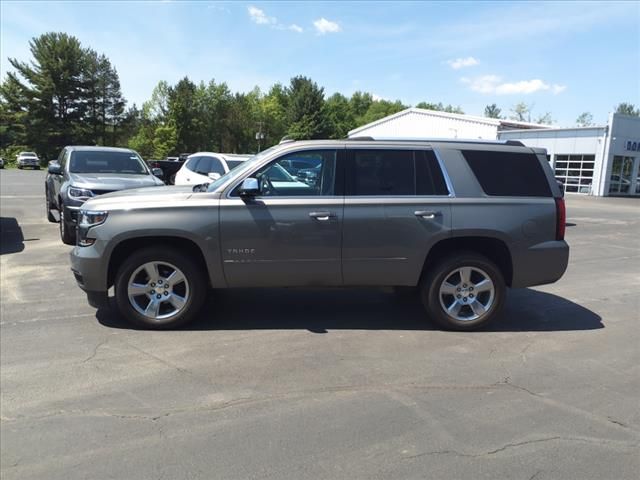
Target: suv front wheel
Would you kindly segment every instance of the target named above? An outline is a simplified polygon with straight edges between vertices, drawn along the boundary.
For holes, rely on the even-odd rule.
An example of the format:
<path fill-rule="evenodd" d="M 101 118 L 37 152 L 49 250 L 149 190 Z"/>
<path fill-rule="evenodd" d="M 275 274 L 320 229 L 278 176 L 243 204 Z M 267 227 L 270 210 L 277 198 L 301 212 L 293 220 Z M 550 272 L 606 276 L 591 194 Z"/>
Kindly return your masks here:
<path fill-rule="evenodd" d="M 201 309 L 205 299 L 207 281 L 203 271 L 191 257 L 175 251 L 168 251 L 168 248 L 150 247 L 138 251 L 126 259 L 119 269 L 115 281 L 115 299 L 120 312 L 129 320 L 140 327 L 152 329 L 164 329 L 177 327 L 190 321 Z"/>
<path fill-rule="evenodd" d="M 421 285 L 421 298 L 430 318 L 445 328 L 455 330 L 473 330 L 485 325 L 498 316 L 504 305 L 506 293 L 506 288 L 503 276 L 498 267 L 484 256 L 470 252 L 452 255 L 430 269 Z"/>

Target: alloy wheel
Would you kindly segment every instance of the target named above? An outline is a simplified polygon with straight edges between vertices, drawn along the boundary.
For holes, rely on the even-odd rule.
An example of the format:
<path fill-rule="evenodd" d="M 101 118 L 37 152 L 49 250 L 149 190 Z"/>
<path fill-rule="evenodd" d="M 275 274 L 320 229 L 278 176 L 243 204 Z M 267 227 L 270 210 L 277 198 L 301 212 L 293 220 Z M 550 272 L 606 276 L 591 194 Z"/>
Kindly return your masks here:
<path fill-rule="evenodd" d="M 190 293 L 189 283 L 183 272 L 175 266 L 167 262 L 153 261 L 141 265 L 131 274 L 127 286 L 127 293 L 130 304 L 138 313 L 154 321 L 169 319 L 180 313 L 186 306 Z"/>
<path fill-rule="evenodd" d="M 492 308 L 496 295 L 495 286 L 489 275 L 482 269 L 470 266 L 464 266 L 455 269 L 445 276 L 440 286 L 438 294 L 441 307 L 448 316 L 458 321 L 474 321 L 482 317 Z"/>

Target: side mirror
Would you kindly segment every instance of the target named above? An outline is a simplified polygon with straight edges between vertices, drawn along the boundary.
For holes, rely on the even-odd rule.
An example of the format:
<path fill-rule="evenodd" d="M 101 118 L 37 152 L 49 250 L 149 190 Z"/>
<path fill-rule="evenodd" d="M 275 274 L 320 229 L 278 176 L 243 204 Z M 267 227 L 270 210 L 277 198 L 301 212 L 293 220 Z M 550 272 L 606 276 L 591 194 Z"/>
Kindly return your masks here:
<path fill-rule="evenodd" d="M 160 168 L 155 167 L 151 169 L 153 175 L 159 178 L 163 178 L 164 177 L 164 173 L 162 169 Z"/>
<path fill-rule="evenodd" d="M 207 174 L 208 178 L 214 181 L 218 180 L 221 176 L 219 173 L 213 172 L 211 172 Z"/>
<path fill-rule="evenodd" d="M 62 169 L 60 164 L 56 161 L 50 161 L 48 165 L 48 173 L 54 175 L 62 175 Z"/>
<path fill-rule="evenodd" d="M 242 196 L 255 196 L 260 194 L 259 186 L 257 178 L 245 178 L 238 193 Z"/>

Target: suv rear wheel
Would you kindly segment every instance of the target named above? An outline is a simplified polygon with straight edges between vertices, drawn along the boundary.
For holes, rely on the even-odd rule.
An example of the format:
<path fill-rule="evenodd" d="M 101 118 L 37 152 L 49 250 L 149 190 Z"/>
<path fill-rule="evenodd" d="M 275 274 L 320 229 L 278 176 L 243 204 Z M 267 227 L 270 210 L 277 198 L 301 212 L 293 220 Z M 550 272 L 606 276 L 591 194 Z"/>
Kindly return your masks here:
<path fill-rule="evenodd" d="M 503 276 L 498 267 L 484 256 L 470 252 L 452 255 L 430 269 L 421 285 L 421 297 L 429 317 L 445 328 L 455 330 L 473 330 L 485 325 L 498 316 L 504 305 L 506 293 L 506 288 Z"/>
<path fill-rule="evenodd" d="M 190 256 L 170 251 L 166 248 L 151 247 L 140 250 L 125 260 L 119 269 L 115 281 L 115 296 L 117 305 L 121 313 L 133 323 L 141 327 L 151 329 L 164 329 L 177 327 L 190 321 L 201 309 L 205 299 L 207 284 L 204 272 Z"/>

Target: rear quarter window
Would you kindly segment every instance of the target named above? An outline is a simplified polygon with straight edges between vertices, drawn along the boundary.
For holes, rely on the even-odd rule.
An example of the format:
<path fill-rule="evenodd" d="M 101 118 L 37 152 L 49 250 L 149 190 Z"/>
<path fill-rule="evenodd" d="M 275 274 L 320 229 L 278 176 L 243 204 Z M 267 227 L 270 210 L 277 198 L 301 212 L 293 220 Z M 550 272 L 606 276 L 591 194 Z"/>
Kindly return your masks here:
<path fill-rule="evenodd" d="M 490 196 L 518 196 L 551 197 L 552 193 L 546 176 L 536 155 L 532 153 L 522 153 L 478 150 L 462 150 L 461 152 L 485 193 Z"/>

